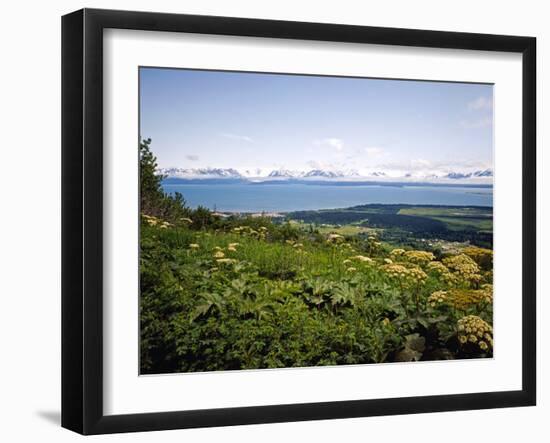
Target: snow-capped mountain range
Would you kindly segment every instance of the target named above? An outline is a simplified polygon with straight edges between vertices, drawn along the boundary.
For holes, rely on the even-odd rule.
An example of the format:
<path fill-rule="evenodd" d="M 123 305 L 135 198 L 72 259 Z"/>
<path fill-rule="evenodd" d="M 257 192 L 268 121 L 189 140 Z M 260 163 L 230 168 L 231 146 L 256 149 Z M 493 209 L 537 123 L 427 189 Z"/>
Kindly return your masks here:
<path fill-rule="evenodd" d="M 260 182 L 265 181 L 302 180 L 306 181 L 317 180 L 356 181 L 391 181 L 436 182 L 461 182 L 488 183 L 492 182 L 493 170 L 489 168 L 471 171 L 448 171 L 436 173 L 408 172 L 398 174 L 381 171 L 369 171 L 361 173 L 357 170 L 313 169 L 303 171 L 284 169 L 276 169 L 272 170 L 259 168 L 253 169 L 219 168 L 173 168 L 158 168 L 158 173 L 169 178 L 196 180 L 201 179 L 228 179 Z"/>

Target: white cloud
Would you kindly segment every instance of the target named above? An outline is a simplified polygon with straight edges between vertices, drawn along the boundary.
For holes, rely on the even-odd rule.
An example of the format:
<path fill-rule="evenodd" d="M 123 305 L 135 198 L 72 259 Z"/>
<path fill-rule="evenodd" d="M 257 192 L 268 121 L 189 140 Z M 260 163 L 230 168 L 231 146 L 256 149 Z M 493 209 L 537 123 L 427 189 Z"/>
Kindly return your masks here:
<path fill-rule="evenodd" d="M 374 146 L 372 147 L 368 147 L 364 148 L 364 152 L 366 153 L 368 157 L 372 158 L 376 158 L 382 156 L 384 153 L 384 149 Z"/>
<path fill-rule="evenodd" d="M 460 122 L 460 125 L 464 128 L 469 129 L 473 129 L 487 127 L 491 126 L 493 123 L 493 119 L 490 117 L 484 117 L 479 119 L 473 120 L 464 120 Z"/>
<path fill-rule="evenodd" d="M 344 148 L 344 141 L 338 138 L 324 138 L 326 139 L 318 140 L 314 144 L 322 146 L 322 145 L 326 146 L 329 146 L 335 149 L 339 152 L 343 150 Z"/>
<path fill-rule="evenodd" d="M 395 162 L 379 165 L 378 169 L 394 176 L 403 176 L 410 173 L 414 176 L 427 176 L 434 175 L 441 176 L 451 172 L 472 172 L 492 168 L 493 163 L 475 160 L 437 161 L 435 162 L 419 158 L 407 161 Z"/>
<path fill-rule="evenodd" d="M 347 164 L 340 162 L 335 162 L 315 160 L 310 160 L 306 162 L 307 166 L 312 169 L 332 170 L 336 170 L 346 168 Z"/>
<path fill-rule="evenodd" d="M 221 136 L 226 138 L 238 141 L 242 141 L 250 143 L 254 142 L 252 141 L 254 140 L 250 137 L 243 135 L 234 134 L 230 133 L 222 133 Z"/>
<path fill-rule="evenodd" d="M 484 96 L 481 96 L 469 103 L 468 104 L 468 109 L 473 110 L 488 110 L 492 109 L 493 105 L 492 99 Z"/>
<path fill-rule="evenodd" d="M 432 164 L 430 161 L 423 159 L 415 159 L 411 160 L 411 167 L 414 169 L 422 169 L 429 168 L 433 165 Z"/>
<path fill-rule="evenodd" d="M 194 155 L 190 154 L 192 155 L 187 155 L 184 157 L 188 160 L 193 161 L 197 161 L 199 160 L 199 156 L 198 155 Z"/>

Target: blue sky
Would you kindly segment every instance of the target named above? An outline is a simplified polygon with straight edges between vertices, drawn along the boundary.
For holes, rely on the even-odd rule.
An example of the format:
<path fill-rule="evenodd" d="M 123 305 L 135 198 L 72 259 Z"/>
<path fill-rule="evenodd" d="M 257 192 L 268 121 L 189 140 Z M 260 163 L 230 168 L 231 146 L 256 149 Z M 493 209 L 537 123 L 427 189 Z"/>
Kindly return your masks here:
<path fill-rule="evenodd" d="M 149 68 L 140 68 L 140 136 L 152 139 L 152 148 L 158 159 L 159 167 L 201 168 L 206 167 L 235 168 L 239 170 L 274 169 L 308 170 L 317 168 L 342 170 L 353 169 L 363 174 L 380 170 L 397 177 L 409 173 L 422 175 L 454 171 L 469 171 L 492 167 L 493 125 L 493 86 L 474 84 L 247 73 Z"/>

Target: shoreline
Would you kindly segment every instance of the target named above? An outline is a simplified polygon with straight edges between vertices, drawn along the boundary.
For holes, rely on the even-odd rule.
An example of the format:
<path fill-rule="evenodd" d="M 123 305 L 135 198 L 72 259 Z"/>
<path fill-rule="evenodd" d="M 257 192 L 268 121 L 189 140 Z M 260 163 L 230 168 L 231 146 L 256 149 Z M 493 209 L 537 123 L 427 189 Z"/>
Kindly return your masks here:
<path fill-rule="evenodd" d="M 212 210 L 214 214 L 222 217 L 237 216 L 265 217 L 272 218 L 281 218 L 296 212 L 312 212 L 335 211 L 348 211 L 352 212 L 355 210 L 363 209 L 396 207 L 407 208 L 423 208 L 446 209 L 463 209 L 468 208 L 493 211 L 493 206 L 481 205 L 448 205 L 422 204 L 378 203 L 372 203 L 370 204 L 359 205 L 343 208 L 328 208 L 287 211 L 265 210 L 267 211 L 239 210 Z"/>

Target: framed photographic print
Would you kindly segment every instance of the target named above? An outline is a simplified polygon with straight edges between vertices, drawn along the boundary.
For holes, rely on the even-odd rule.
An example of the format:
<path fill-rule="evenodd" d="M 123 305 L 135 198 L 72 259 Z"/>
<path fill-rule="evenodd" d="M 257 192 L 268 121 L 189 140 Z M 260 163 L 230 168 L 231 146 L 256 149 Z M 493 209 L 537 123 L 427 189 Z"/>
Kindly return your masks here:
<path fill-rule="evenodd" d="M 62 17 L 62 169 L 63 173 L 62 426 L 84 434 L 93 434 L 535 405 L 536 398 L 535 311 L 536 301 L 535 38 L 233 18 L 84 9 Z"/>

